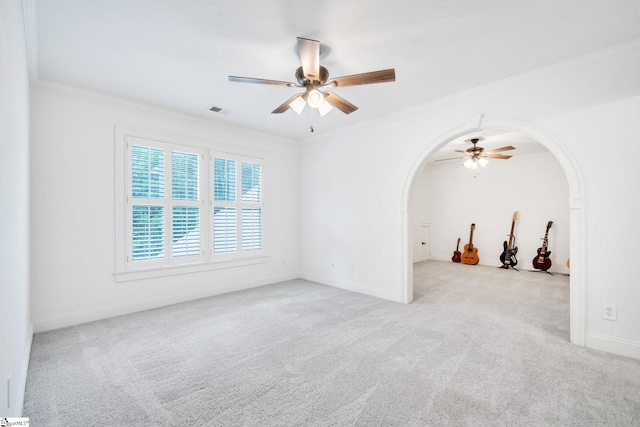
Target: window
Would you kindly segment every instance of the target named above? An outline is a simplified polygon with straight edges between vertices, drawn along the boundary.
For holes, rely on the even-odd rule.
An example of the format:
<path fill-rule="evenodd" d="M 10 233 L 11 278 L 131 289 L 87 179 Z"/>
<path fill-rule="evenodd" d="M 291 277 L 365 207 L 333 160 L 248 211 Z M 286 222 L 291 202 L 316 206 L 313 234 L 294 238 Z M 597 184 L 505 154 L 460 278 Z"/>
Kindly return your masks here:
<path fill-rule="evenodd" d="M 127 258 L 128 269 L 144 268 L 200 262 L 204 259 L 205 251 L 201 244 L 201 207 L 204 201 L 200 198 L 201 192 L 200 162 L 204 157 L 204 150 L 136 138 L 132 138 L 127 147 L 130 190 L 127 195 L 127 205 L 130 209 L 128 239 L 130 246 L 130 253 Z"/>
<path fill-rule="evenodd" d="M 214 243 L 213 254 L 224 254 L 242 252 L 258 251 L 262 249 L 262 210 L 261 163 L 245 161 L 240 158 L 232 157 L 217 152 L 212 158 L 213 170 L 213 237 Z"/>
<path fill-rule="evenodd" d="M 263 213 L 263 160 L 259 158 L 210 150 L 204 146 L 181 144 L 121 133 L 121 156 L 124 165 L 121 169 L 124 182 L 124 194 L 115 194 L 124 219 L 121 229 L 117 267 L 118 272 L 150 270 L 175 266 L 196 265 L 212 268 L 216 263 L 247 259 L 264 256 Z"/>

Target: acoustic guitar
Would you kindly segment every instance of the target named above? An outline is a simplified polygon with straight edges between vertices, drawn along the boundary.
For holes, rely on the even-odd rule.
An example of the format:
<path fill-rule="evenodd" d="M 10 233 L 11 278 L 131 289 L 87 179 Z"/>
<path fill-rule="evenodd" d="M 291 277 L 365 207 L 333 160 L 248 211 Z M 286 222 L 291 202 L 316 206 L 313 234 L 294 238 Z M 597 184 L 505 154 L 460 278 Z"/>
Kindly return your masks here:
<path fill-rule="evenodd" d="M 474 265 L 479 263 L 478 249 L 473 245 L 473 235 L 475 228 L 475 223 L 471 224 L 470 232 L 469 243 L 464 245 L 464 251 L 461 257 L 461 262 L 468 265 Z"/>
<path fill-rule="evenodd" d="M 461 253 L 459 250 L 459 244 L 461 239 L 459 237 L 457 240 L 457 244 L 456 249 L 453 254 L 452 259 L 453 262 L 461 262 Z"/>
<path fill-rule="evenodd" d="M 537 256 L 534 257 L 533 262 L 533 267 L 538 270 L 547 271 L 551 267 L 552 263 L 549 257 L 552 252 L 547 250 L 548 246 L 548 233 L 554 221 L 548 221 L 545 234 L 543 239 L 543 243 L 541 247 L 537 249 Z"/>
<path fill-rule="evenodd" d="M 512 218 L 512 223 L 508 242 L 506 241 L 503 242 L 503 251 L 500 256 L 500 260 L 503 264 L 500 268 L 504 268 L 515 267 L 517 264 L 517 260 L 516 255 L 518 248 L 514 246 L 514 242 L 515 238 L 514 233 L 515 222 L 517 221 L 518 215 L 518 211 L 515 211 Z"/>

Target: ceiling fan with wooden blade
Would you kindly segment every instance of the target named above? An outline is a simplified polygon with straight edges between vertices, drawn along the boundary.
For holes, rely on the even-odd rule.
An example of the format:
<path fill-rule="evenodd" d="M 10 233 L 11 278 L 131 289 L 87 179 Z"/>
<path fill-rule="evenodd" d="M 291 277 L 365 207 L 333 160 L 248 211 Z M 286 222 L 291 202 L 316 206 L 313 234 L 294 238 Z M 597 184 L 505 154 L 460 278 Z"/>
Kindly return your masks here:
<path fill-rule="evenodd" d="M 395 81 L 395 69 L 388 69 L 340 77 L 329 80 L 329 73 L 327 69 L 320 65 L 320 43 L 315 40 L 297 37 L 297 45 L 302 65 L 295 72 L 296 82 L 289 82 L 248 77 L 228 76 L 230 82 L 253 83 L 303 88 L 304 92 L 294 95 L 272 111 L 272 115 L 283 113 L 290 108 L 300 115 L 306 104 L 318 110 L 321 116 L 327 115 L 334 107 L 347 115 L 355 111 L 359 108 L 333 92 L 319 90 L 326 88 L 333 88 L 389 82 Z"/>
<path fill-rule="evenodd" d="M 486 159 L 502 159 L 506 160 L 512 157 L 511 155 L 497 154 L 506 151 L 513 150 L 516 148 L 511 145 L 485 151 L 484 148 L 477 145 L 483 138 L 472 138 L 466 141 L 470 142 L 473 146 L 465 150 L 454 150 L 457 152 L 466 154 L 469 158 L 463 163 L 467 168 L 476 169 L 478 164 L 482 166 L 486 165 L 487 161 Z M 459 157 L 435 160 L 435 162 L 466 158 L 463 156 Z"/>

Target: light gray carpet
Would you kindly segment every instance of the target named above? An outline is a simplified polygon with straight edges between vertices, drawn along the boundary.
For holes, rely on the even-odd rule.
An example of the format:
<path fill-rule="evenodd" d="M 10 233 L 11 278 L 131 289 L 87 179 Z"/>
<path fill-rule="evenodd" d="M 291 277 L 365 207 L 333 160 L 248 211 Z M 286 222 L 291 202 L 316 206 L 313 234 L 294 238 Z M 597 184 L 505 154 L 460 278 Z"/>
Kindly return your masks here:
<path fill-rule="evenodd" d="M 34 336 L 24 409 L 33 426 L 82 426 L 113 425 L 140 426 L 399 425 L 587 425 L 640 426 L 640 361 L 577 347 L 568 343 L 568 277 L 442 262 L 429 261 L 415 265 L 415 303 L 403 305 L 300 280 L 296 280 L 40 334 Z"/>

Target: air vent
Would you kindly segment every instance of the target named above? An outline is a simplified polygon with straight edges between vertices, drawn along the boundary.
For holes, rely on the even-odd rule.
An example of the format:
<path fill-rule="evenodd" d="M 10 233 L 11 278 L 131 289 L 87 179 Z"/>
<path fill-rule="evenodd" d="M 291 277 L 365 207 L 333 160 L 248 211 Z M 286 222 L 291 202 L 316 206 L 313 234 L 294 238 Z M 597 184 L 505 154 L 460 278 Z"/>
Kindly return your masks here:
<path fill-rule="evenodd" d="M 210 111 L 221 114 L 226 115 L 230 114 L 231 112 L 231 110 L 230 110 L 215 106 L 210 107 Z"/>

